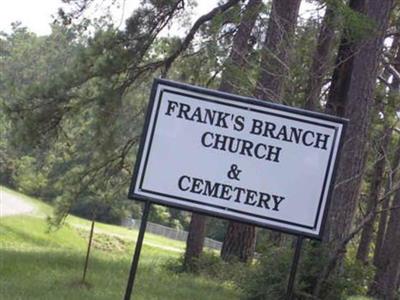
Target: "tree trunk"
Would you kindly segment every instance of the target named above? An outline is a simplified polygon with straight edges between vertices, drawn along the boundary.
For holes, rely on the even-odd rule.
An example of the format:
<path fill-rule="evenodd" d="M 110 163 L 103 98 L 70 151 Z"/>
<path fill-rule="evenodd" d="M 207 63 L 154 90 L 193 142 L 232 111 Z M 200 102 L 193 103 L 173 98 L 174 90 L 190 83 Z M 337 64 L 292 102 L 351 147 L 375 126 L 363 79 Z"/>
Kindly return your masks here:
<path fill-rule="evenodd" d="M 233 39 L 232 48 L 230 54 L 225 63 L 225 68 L 223 72 L 219 89 L 226 92 L 234 92 L 240 85 L 240 81 L 241 71 L 247 67 L 247 57 L 251 49 L 249 41 L 257 18 L 261 10 L 262 0 L 250 0 L 246 7 L 236 33 Z"/>
<path fill-rule="evenodd" d="M 184 257 L 184 261 L 183 266 L 185 270 L 190 271 L 197 271 L 197 266 L 196 262 L 202 253 L 204 244 L 206 225 L 206 217 L 197 213 L 193 213 L 191 219 L 188 236 L 186 244 L 186 249 Z"/>
<path fill-rule="evenodd" d="M 305 93 L 306 97 L 305 108 L 311 110 L 319 110 L 320 106 L 320 96 L 323 84 L 323 80 L 327 73 L 328 68 L 331 66 L 331 61 L 332 47 L 335 37 L 336 20 L 337 16 L 335 11 L 328 3 L 326 10 L 321 26 L 315 51 L 313 57 L 308 84 Z"/>
<path fill-rule="evenodd" d="M 283 97 L 283 85 L 288 72 L 288 63 L 290 44 L 295 28 L 301 0 L 273 0 L 265 40 L 263 45 L 260 66 L 260 72 L 254 93 L 255 98 L 276 101 L 281 101 Z M 255 228 L 251 226 L 245 226 L 241 227 L 234 223 L 230 223 L 224 243 L 221 254 L 224 259 L 234 256 L 237 251 L 233 247 L 230 251 L 228 246 L 236 244 L 229 240 L 243 235 L 247 231 L 250 236 L 254 236 L 254 242 L 255 244 Z M 247 245 L 242 245 L 250 248 L 239 252 L 244 253 L 250 253 L 250 249 L 254 249 L 256 245 L 250 244 L 249 239 L 245 239 Z M 273 235 L 280 240 L 280 233 Z M 244 232 L 234 232 L 240 230 Z"/>
<path fill-rule="evenodd" d="M 374 91 L 376 83 L 378 64 L 378 60 L 382 51 L 384 34 L 387 27 L 390 12 L 394 0 L 369 0 L 367 10 L 363 7 L 367 1 L 351 0 L 350 4 L 352 9 L 362 13 L 366 11 L 367 17 L 376 25 L 376 31 L 371 33 L 365 40 L 355 43 L 343 39 L 339 50 L 337 67 L 334 72 L 327 104 L 327 112 L 348 118 L 349 122 L 344 141 L 334 189 L 332 195 L 331 205 L 324 234 L 324 245 L 328 252 L 329 261 L 335 260 L 335 264 L 325 264 L 314 290 L 314 295 L 319 296 L 322 289 L 322 284 L 333 271 L 337 265 L 341 265 L 344 253 L 337 257 L 336 250 L 341 245 L 341 241 L 345 239 L 349 234 L 357 204 L 362 177 L 364 173 L 366 157 L 366 144 L 368 137 Z"/>
<path fill-rule="evenodd" d="M 389 196 L 384 199 L 381 207 L 382 211 L 380 214 L 379 219 L 378 230 L 376 239 L 374 252 L 373 261 L 374 266 L 378 266 L 379 262 L 378 262 L 384 240 L 387 225 L 387 221 L 389 214 L 388 210 L 390 206 L 390 201 L 392 197 Z M 391 164 L 390 172 L 388 172 L 386 180 L 387 181 L 385 190 L 385 194 L 386 194 L 393 189 L 393 181 L 397 178 L 398 168 L 400 164 L 400 141 L 398 142 L 394 156 L 393 161 Z M 400 68 L 400 40 L 398 36 L 394 36 L 391 48 L 390 53 L 394 58 L 393 66 L 398 72 Z M 399 94 L 400 80 L 394 76 L 390 85 L 390 92 L 389 99 L 392 100 L 388 103 L 393 107 L 397 98 L 398 92 Z M 391 75 L 386 68 L 386 74 L 385 78 L 387 78 Z"/>
<path fill-rule="evenodd" d="M 243 16 L 233 40 L 232 50 L 228 59 L 226 68 L 222 76 L 220 87 L 220 90 L 228 92 L 232 92 L 236 90 L 240 84 L 238 78 L 240 75 L 239 71 L 245 69 L 247 65 L 247 57 L 250 51 L 249 42 L 253 28 L 261 7 L 262 1 L 260 0 L 250 0 L 243 14 Z M 246 262 L 252 258 L 254 253 L 256 237 L 255 226 L 247 225 L 231 221 L 228 226 L 221 251 L 221 258 L 224 260 L 236 259 L 242 262 Z"/>
<path fill-rule="evenodd" d="M 389 214 L 388 215 L 388 210 L 390 206 L 390 201 L 391 197 L 387 196 L 383 201 L 381 207 L 382 211 L 379 215 L 379 219 L 378 230 L 376 237 L 375 244 L 373 259 L 373 265 L 376 266 L 378 265 L 378 259 L 379 255 L 381 252 L 381 248 L 383 244 L 384 238 L 386 233 L 387 221 Z M 386 178 L 387 182 L 385 190 L 385 194 L 389 192 L 391 190 L 389 178 Z"/>
<path fill-rule="evenodd" d="M 379 193 L 376 189 L 382 189 L 384 178 L 384 171 L 387 159 L 386 155 L 389 146 L 393 131 L 391 122 L 390 110 L 397 108 L 396 102 L 399 91 L 399 87 L 400 81 L 394 77 L 390 85 L 388 106 L 387 112 L 384 112 L 385 126 L 382 136 L 384 137 L 380 148 L 379 159 L 376 163 L 375 168 L 375 172 L 372 177 L 373 182 L 371 188 L 372 192 L 371 192 L 367 206 L 367 212 L 376 211 L 378 204 Z M 367 264 L 369 248 L 372 239 L 374 223 L 376 218 L 376 213 L 374 213 L 373 220 L 367 224 L 363 230 L 358 249 L 357 255 L 357 259 Z M 379 250 L 383 243 L 384 236 L 386 229 L 389 205 L 391 197 L 386 197 L 381 206 L 383 211 L 380 216 L 379 221 L 378 231 L 376 239 L 374 257 L 374 265 L 379 252 Z M 393 41 L 390 51 L 391 55 L 394 56 L 393 66 L 398 70 L 400 62 L 399 39 L 397 36 Z M 391 175 L 391 178 L 396 178 L 397 169 L 400 159 L 400 151 L 396 151 L 394 159 L 394 171 Z M 385 78 L 389 78 L 391 75 L 386 67 L 384 74 L 386 74 Z M 376 196 L 375 201 L 372 197 L 374 193 Z M 386 190 L 390 191 L 390 187 Z"/>
<path fill-rule="evenodd" d="M 265 41 L 262 50 L 262 56 L 260 66 L 260 74 L 254 93 L 257 98 L 264 99 L 272 99 L 276 101 L 282 99 L 283 87 L 283 83 L 286 78 L 289 54 L 288 47 L 295 28 L 300 4 L 301 0 L 273 0 Z M 225 261 L 235 257 L 244 262 L 248 261 L 254 254 L 256 235 L 254 226 L 242 225 L 230 221 L 221 252 L 221 256 Z"/>
<path fill-rule="evenodd" d="M 380 217 L 378 230 L 377 237 L 375 245 L 374 257 L 373 259 L 375 267 L 380 267 L 382 259 L 385 255 L 382 249 L 385 239 L 387 227 L 387 220 L 389 216 L 390 201 L 391 197 L 389 196 L 384 199 L 382 206 L 382 212 L 380 213 Z M 400 139 L 396 145 L 396 150 L 393 159 L 392 168 L 392 172 L 388 174 L 387 183 L 386 193 L 395 188 L 392 183 L 399 180 L 400 156 Z"/>
<path fill-rule="evenodd" d="M 384 179 L 385 168 L 387 159 L 386 155 L 390 142 L 392 135 L 392 130 L 390 127 L 389 121 L 385 119 L 385 124 L 383 132 L 383 139 L 379 148 L 377 161 L 375 163 L 374 170 L 372 176 L 372 181 L 370 191 L 367 202 L 367 214 L 372 213 L 373 215 L 372 219 L 368 222 L 366 224 L 362 232 L 358 248 L 357 250 L 356 259 L 366 264 L 368 262 L 368 258 L 370 249 L 370 245 L 373 238 L 374 226 L 376 218 L 376 211 L 378 206 Z"/>
<path fill-rule="evenodd" d="M 256 235 L 254 226 L 234 222 L 230 222 L 227 231 L 222 247 L 221 252 L 221 256 L 225 261 L 236 260 L 243 262 L 247 262 L 254 256 Z"/>
<path fill-rule="evenodd" d="M 390 217 L 385 237 L 384 242 L 381 248 L 381 254 L 374 279 L 369 291 L 369 295 L 377 299 L 394 300 L 395 298 L 397 288 L 400 269 L 400 225 L 400 190 L 395 195 L 390 213 Z"/>
<path fill-rule="evenodd" d="M 347 36 L 344 36 L 341 41 L 338 52 L 335 65 L 334 73 L 333 73 L 327 102 L 325 112 L 331 114 L 341 116 L 345 116 L 345 107 L 349 99 L 350 85 L 353 69 L 354 60 L 356 56 L 357 50 L 362 42 L 357 43 L 354 41 L 350 41 Z M 365 13 L 365 0 L 350 0 L 349 7 L 356 12 L 361 13 Z"/>
<path fill-rule="evenodd" d="M 398 274 L 397 283 L 397 289 L 399 292 L 400 288 L 400 274 Z"/>
<path fill-rule="evenodd" d="M 283 91 L 284 83 L 287 77 L 289 68 L 289 52 L 291 48 L 291 41 L 296 25 L 301 0 L 273 0 L 265 40 L 261 54 L 261 58 L 260 73 L 254 95 L 257 98 L 277 102 L 282 102 L 283 96 Z"/>
<path fill-rule="evenodd" d="M 247 57 L 250 50 L 248 41 L 249 41 L 255 22 L 260 11 L 262 2 L 261 0 L 250 0 L 247 5 L 243 13 L 242 18 L 237 31 L 233 39 L 232 49 L 225 63 L 225 68 L 221 79 L 220 90 L 226 92 L 234 92 L 239 83 L 237 73 L 244 69 L 246 66 Z M 193 260 L 199 257 L 202 252 L 205 235 L 205 229 L 206 217 L 198 214 L 193 214 L 187 242 L 184 264 L 185 268 L 192 269 L 190 266 L 194 265 Z M 254 226 L 252 229 L 244 230 L 245 234 L 249 233 L 248 239 L 254 244 L 255 242 L 255 234 L 250 231 L 256 232 Z M 245 249 L 249 246 L 245 243 L 241 244 L 244 253 L 249 253 L 249 251 Z M 195 226 L 201 226 L 198 231 Z M 247 260 L 249 258 L 245 257 L 243 259 Z M 252 254 L 247 257 L 252 257 Z M 195 219 L 193 223 L 193 218 Z"/>

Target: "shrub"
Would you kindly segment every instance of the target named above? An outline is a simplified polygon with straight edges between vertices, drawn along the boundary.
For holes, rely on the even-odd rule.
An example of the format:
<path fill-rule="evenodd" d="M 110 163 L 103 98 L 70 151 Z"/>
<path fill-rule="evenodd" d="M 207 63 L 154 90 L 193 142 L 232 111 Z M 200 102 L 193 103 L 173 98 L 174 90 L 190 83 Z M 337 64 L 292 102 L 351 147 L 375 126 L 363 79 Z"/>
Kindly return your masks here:
<path fill-rule="evenodd" d="M 240 282 L 241 287 L 244 293 L 245 299 L 254 300 L 275 300 L 284 299 L 286 293 L 287 281 L 289 275 L 292 255 L 288 248 L 274 247 L 270 247 L 266 252 L 262 254 L 260 258 L 248 274 L 246 279 Z"/>

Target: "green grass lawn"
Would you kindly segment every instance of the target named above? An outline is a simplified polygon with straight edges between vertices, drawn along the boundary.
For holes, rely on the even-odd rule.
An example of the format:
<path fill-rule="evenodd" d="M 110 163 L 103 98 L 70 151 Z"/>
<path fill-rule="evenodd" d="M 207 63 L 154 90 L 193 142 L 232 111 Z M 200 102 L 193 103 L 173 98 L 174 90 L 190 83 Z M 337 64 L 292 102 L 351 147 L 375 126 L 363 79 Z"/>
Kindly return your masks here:
<path fill-rule="evenodd" d="M 90 222 L 73 216 L 67 218 L 67 224 L 58 231 L 48 232 L 46 217 L 51 214 L 52 208 L 38 200 L 18 194 L 23 200 L 36 206 L 36 211 L 30 215 L 9 216 L 0 218 L 0 299 L 123 299 L 137 232 L 120 227 L 97 223 L 91 259 L 87 276 L 88 286 L 82 286 L 80 282 L 86 250 L 86 243 Z M 178 274 L 168 271 L 163 265 L 170 260 L 178 260 L 185 243 L 150 234 L 146 234 L 135 285 L 134 300 L 167 299 L 181 300 L 194 299 L 239 299 L 240 294 L 233 286 L 210 279 L 186 274 Z M 17 193 L 1 187 L 6 192 Z"/>

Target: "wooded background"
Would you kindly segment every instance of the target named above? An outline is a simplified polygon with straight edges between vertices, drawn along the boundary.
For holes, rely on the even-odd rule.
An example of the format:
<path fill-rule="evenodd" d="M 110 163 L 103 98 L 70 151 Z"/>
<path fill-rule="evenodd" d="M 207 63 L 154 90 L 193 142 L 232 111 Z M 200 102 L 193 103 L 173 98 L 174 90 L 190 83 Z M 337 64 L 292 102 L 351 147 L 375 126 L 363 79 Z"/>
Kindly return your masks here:
<path fill-rule="evenodd" d="M 60 226 L 67 215 L 71 213 L 95 220 L 118 224 L 125 217 L 141 218 L 141 203 L 127 200 L 127 192 L 135 160 L 153 77 L 157 76 L 228 92 L 347 118 L 349 123 L 344 141 L 323 242 L 307 240 L 300 265 L 296 294 L 297 299 L 342 299 L 351 294 L 369 295 L 376 299 L 399 299 L 400 275 L 400 131 L 399 127 L 400 55 L 400 9 L 398 0 L 333 0 L 307 1 L 314 4 L 315 12 L 299 17 L 300 0 L 225 0 L 192 23 L 187 17 L 195 3 L 191 0 L 144 0 L 127 20 L 125 29 L 118 29 L 105 14 L 94 20 L 86 18 L 84 12 L 98 0 L 64 0 L 70 9 L 60 10 L 49 36 L 38 36 L 16 22 L 11 33 L 0 33 L 0 183 L 46 200 L 57 209 L 50 221 L 51 226 Z M 198 272 L 207 268 L 207 254 L 203 254 L 203 243 L 206 236 L 222 241 L 221 262 L 239 262 L 253 275 L 239 284 L 249 299 L 281 299 L 284 295 L 290 257 L 294 247 L 293 236 L 159 206 L 153 206 L 149 220 L 165 225 L 189 230 L 186 252 L 182 261 L 184 272 Z M 162 35 L 174 22 L 186 30 L 184 36 Z"/>

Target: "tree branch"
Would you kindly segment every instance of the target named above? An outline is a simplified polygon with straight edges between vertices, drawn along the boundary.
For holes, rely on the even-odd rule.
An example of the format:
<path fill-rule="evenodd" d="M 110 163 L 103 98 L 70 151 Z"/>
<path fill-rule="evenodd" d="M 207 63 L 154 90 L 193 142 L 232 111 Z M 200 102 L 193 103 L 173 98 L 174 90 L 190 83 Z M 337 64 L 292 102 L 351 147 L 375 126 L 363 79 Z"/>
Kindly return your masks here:
<path fill-rule="evenodd" d="M 183 41 L 178 49 L 164 61 L 164 68 L 162 72 L 162 77 L 166 77 L 167 74 L 172 64 L 184 50 L 188 47 L 190 43 L 193 39 L 199 28 L 206 22 L 214 18 L 216 15 L 221 14 L 238 3 L 241 0 L 229 0 L 224 4 L 216 7 L 206 14 L 203 15 L 197 19 Z"/>

